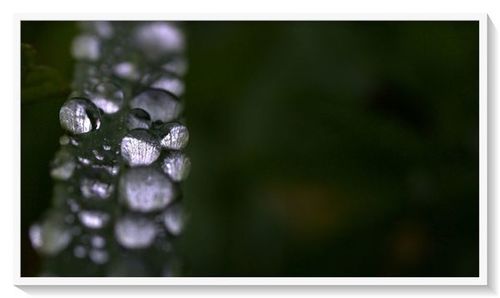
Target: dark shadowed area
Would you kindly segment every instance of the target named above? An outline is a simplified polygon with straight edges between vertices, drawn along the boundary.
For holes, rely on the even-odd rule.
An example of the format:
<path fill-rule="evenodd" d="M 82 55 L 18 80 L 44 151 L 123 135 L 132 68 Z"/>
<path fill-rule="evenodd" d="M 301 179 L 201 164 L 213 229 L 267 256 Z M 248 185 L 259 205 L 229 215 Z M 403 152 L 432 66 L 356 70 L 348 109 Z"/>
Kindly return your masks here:
<path fill-rule="evenodd" d="M 187 150 L 192 162 L 191 175 L 184 184 L 184 200 L 191 219 L 177 245 L 184 259 L 186 276 L 326 276 L 359 277 L 390 276 L 479 276 L 479 22 L 393 22 L 184 22 L 188 43 L 189 72 L 186 78 L 185 115 L 191 138 Z M 22 275 L 31 276 L 38 274 L 39 260 L 29 243 L 27 228 L 49 207 L 53 186 L 49 173 L 49 164 L 59 146 L 58 139 L 63 133 L 59 126 L 58 111 L 68 94 L 73 68 L 69 45 L 78 28 L 71 22 L 22 22 L 22 41 L 37 53 L 22 56 L 22 60 L 33 59 L 46 67 L 39 70 L 45 96 L 38 98 L 39 89 L 23 81 L 21 115 Z"/>

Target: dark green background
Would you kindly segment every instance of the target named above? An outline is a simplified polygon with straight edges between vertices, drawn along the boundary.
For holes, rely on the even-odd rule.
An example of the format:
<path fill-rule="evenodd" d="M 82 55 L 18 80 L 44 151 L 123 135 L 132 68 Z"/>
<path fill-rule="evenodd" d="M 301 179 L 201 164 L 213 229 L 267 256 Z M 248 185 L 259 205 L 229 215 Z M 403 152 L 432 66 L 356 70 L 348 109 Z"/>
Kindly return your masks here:
<path fill-rule="evenodd" d="M 178 245 L 186 262 L 187 276 L 478 276 L 478 215 L 479 47 L 478 22 L 436 22 L 187 22 L 189 72 L 186 78 L 187 89 L 185 114 L 191 135 L 188 151 L 193 163 L 191 175 L 184 185 L 186 205 L 190 213 L 190 222 Z M 22 275 L 35 275 L 40 262 L 27 241 L 27 227 L 48 207 L 52 189 L 48 165 L 59 145 L 58 109 L 69 92 L 73 63 L 69 52 L 71 40 L 77 31 L 75 24 L 68 22 L 22 22 L 22 42 L 30 45 L 37 51 L 36 62 L 60 74 L 55 87 L 46 82 L 48 96 L 32 96 L 24 81 L 21 122 L 22 158 Z"/>

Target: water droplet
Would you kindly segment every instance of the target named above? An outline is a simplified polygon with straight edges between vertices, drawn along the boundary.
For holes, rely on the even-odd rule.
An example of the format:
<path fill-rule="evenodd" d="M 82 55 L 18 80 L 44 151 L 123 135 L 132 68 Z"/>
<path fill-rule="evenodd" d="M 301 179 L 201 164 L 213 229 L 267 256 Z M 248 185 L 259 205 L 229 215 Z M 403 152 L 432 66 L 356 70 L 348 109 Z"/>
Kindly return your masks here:
<path fill-rule="evenodd" d="M 99 39 L 95 36 L 88 34 L 84 34 L 79 36 L 73 40 L 72 49 L 72 54 L 75 59 L 80 59 L 84 60 L 95 61 L 99 59 L 100 55 L 100 43 Z"/>
<path fill-rule="evenodd" d="M 186 73 L 188 68 L 188 65 L 187 60 L 181 57 L 177 57 L 169 61 L 162 66 L 162 69 L 175 75 L 179 77 L 183 77 Z"/>
<path fill-rule="evenodd" d="M 75 159 L 71 153 L 65 150 L 60 150 L 56 155 L 54 160 L 52 163 L 52 168 L 50 173 L 52 178 L 62 180 L 67 180 L 72 176 L 75 169 L 76 165 Z"/>
<path fill-rule="evenodd" d="M 85 247 L 80 245 L 76 246 L 75 245 L 73 252 L 74 256 L 78 258 L 84 258 L 86 255 L 87 251 Z"/>
<path fill-rule="evenodd" d="M 95 150 L 92 150 L 93 153 L 96 159 L 100 161 L 104 160 L 104 156 L 103 155 L 98 152 L 100 151 L 98 151 L 94 149 Z"/>
<path fill-rule="evenodd" d="M 145 129 L 149 129 L 151 125 L 151 119 L 149 115 L 145 110 L 141 109 L 131 109 L 127 117 L 127 127 L 130 131 L 131 130 L 139 128 Z"/>
<path fill-rule="evenodd" d="M 169 232 L 171 234 L 175 236 L 178 236 L 182 231 L 184 227 L 185 220 L 182 205 L 178 204 L 175 204 L 167 209 L 163 215 L 163 221 L 166 228 Z"/>
<path fill-rule="evenodd" d="M 107 252 L 104 250 L 96 249 L 92 249 L 89 254 L 90 259 L 95 263 L 101 265 L 99 264 L 104 264 L 108 261 L 109 257 Z"/>
<path fill-rule="evenodd" d="M 169 122 L 177 118 L 182 110 L 182 105 L 174 96 L 167 92 L 163 90 L 157 89 L 147 89 L 133 98 L 130 104 L 132 108 L 140 108 L 146 111 L 150 116 L 152 121 L 156 121 Z"/>
<path fill-rule="evenodd" d="M 191 165 L 190 159 L 182 153 L 178 152 L 172 152 L 168 155 L 167 155 L 163 161 L 162 166 L 163 171 L 171 177 L 171 179 L 177 182 L 184 180 L 189 174 L 190 169 Z"/>
<path fill-rule="evenodd" d="M 82 98 L 74 98 L 65 102 L 61 108 L 59 114 L 60 123 L 62 128 L 74 134 L 81 134 L 90 132 L 90 131 L 99 129 L 100 125 L 100 114 L 97 108 L 93 103 L 86 99 Z"/>
<path fill-rule="evenodd" d="M 89 178 L 82 178 L 80 186 L 80 190 L 82 194 L 85 198 L 91 198 L 106 199 L 110 197 L 114 190 L 114 186 L 105 182 L 101 181 L 97 179 Z"/>
<path fill-rule="evenodd" d="M 45 219 L 42 224 L 35 224 L 30 227 L 29 234 L 32 245 L 36 250 L 42 254 L 49 255 L 55 255 L 64 249 L 68 245 L 71 240 L 71 234 L 64 221 L 64 216 L 58 213 L 51 213 Z"/>
<path fill-rule="evenodd" d="M 134 168 L 129 170 L 121 177 L 119 185 L 119 196 L 132 211 L 149 212 L 161 209 L 168 205 L 174 199 L 175 193 L 174 186 L 164 174 L 150 166 L 145 168 Z"/>
<path fill-rule="evenodd" d="M 171 74 L 167 73 L 155 74 L 157 75 L 146 76 L 144 80 L 144 84 L 152 88 L 164 90 L 173 94 L 177 96 L 177 97 L 181 97 L 184 93 L 185 87 L 183 81 L 179 78 Z"/>
<path fill-rule="evenodd" d="M 122 140 L 121 143 L 121 154 L 125 161 L 131 166 L 148 165 L 154 162 L 159 157 L 160 153 L 160 146 L 156 139 L 151 136 L 146 130 L 140 129 L 130 131 Z"/>
<path fill-rule="evenodd" d="M 111 150 L 111 146 L 106 144 L 103 144 L 103 148 L 106 152 L 107 151 Z"/>
<path fill-rule="evenodd" d="M 162 131 L 160 143 L 162 147 L 167 149 L 174 150 L 180 150 L 184 148 L 187 144 L 189 140 L 189 134 L 188 130 L 184 125 L 176 123 L 168 123 L 170 124 L 165 124 L 158 130 Z"/>
<path fill-rule="evenodd" d="M 118 112 L 121 108 L 123 104 L 124 100 L 124 93 L 122 89 L 118 85 L 111 82 L 103 82 L 96 85 L 94 89 L 90 98 L 92 102 L 106 114 L 112 114 Z"/>
<path fill-rule="evenodd" d="M 105 238 L 97 235 L 92 237 L 91 242 L 92 246 L 98 248 L 103 248 L 105 246 L 106 242 Z"/>
<path fill-rule="evenodd" d="M 184 47 L 184 37 L 181 31 L 172 24 L 164 22 L 147 22 L 137 28 L 134 34 L 135 43 L 143 52 L 148 59 L 153 60 L 157 60 L 163 57 L 167 54 L 183 52 Z"/>
<path fill-rule="evenodd" d="M 156 228 L 153 222 L 145 218 L 126 216 L 117 221 L 115 228 L 115 235 L 117 240 L 120 244 L 126 248 L 132 249 L 136 249 L 145 248 L 151 245 L 156 235 Z"/>
<path fill-rule="evenodd" d="M 108 223 L 109 219 L 109 215 L 106 213 L 99 211 L 95 211 L 83 210 L 78 213 L 78 214 L 81 224 L 90 229 L 99 229 L 103 227 Z"/>
<path fill-rule="evenodd" d="M 64 146 L 69 144 L 70 142 L 70 138 L 68 136 L 64 135 L 60 137 L 59 142 L 61 146 Z"/>
<path fill-rule="evenodd" d="M 108 21 L 85 21 L 80 23 L 80 25 L 82 29 L 90 32 L 91 33 L 98 35 L 99 37 L 107 39 L 112 37 L 114 29 L 113 31 L 112 23 Z"/>
<path fill-rule="evenodd" d="M 134 64 L 130 62 L 122 62 L 113 66 L 113 74 L 119 78 L 130 81 L 138 81 L 141 76 L 138 67 Z"/>
<path fill-rule="evenodd" d="M 79 144 L 78 140 L 74 139 L 76 138 L 71 138 L 70 141 L 72 145 L 76 147 L 80 145 Z"/>
<path fill-rule="evenodd" d="M 88 165 L 92 164 L 92 161 L 89 159 L 79 156 L 78 158 L 77 158 L 80 163 L 84 165 Z"/>

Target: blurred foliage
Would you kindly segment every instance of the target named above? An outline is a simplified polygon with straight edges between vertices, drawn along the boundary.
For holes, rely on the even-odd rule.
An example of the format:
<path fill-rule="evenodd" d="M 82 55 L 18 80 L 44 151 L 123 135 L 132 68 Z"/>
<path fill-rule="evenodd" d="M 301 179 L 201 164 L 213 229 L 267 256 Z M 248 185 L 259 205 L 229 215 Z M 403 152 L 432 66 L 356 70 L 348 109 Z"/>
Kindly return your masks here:
<path fill-rule="evenodd" d="M 312 22 L 187 22 L 189 71 L 186 81 L 187 85 L 185 117 L 192 136 L 188 149 L 193 165 L 191 176 L 184 185 L 186 203 L 191 221 L 179 243 L 190 276 L 478 276 L 479 118 L 479 53 L 478 22 Z M 52 99 L 22 106 L 21 125 L 22 233 L 22 274 L 29 277 L 37 272 L 37 258 L 28 243 L 26 228 L 49 206 L 52 189 L 47 167 L 59 144 L 58 109 L 65 97 L 58 94 L 68 86 L 60 82 L 71 81 L 73 62 L 69 54 L 71 39 L 76 32 L 74 22 L 22 22 L 22 41 L 38 51 L 36 60 L 50 69 L 32 81 L 62 88 L 47 88 Z M 22 91 L 23 101 L 35 93 L 23 77 Z M 30 50 L 22 55 L 24 61 L 32 61 Z"/>

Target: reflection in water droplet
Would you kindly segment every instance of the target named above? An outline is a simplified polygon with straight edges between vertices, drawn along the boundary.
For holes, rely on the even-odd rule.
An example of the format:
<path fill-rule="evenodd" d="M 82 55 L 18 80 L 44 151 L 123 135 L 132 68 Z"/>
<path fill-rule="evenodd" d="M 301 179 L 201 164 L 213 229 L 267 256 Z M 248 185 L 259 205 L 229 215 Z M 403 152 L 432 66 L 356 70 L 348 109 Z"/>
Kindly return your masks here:
<path fill-rule="evenodd" d="M 133 168 L 126 172 L 121 178 L 119 185 L 119 196 L 132 211 L 149 212 L 161 209 L 168 205 L 174 198 L 175 194 L 174 187 L 167 177 L 162 173 L 151 167 L 145 168 Z"/>
<path fill-rule="evenodd" d="M 164 224 L 169 233 L 175 236 L 177 236 L 182 232 L 184 225 L 184 215 L 182 205 L 178 204 L 175 204 L 167 209 L 164 214 L 163 217 Z"/>
<path fill-rule="evenodd" d="M 52 178 L 56 179 L 65 180 L 69 179 L 73 175 L 76 165 L 75 159 L 71 153 L 65 150 L 58 151 L 52 164 L 52 168 L 50 173 Z"/>
<path fill-rule="evenodd" d="M 93 211 L 83 210 L 78 213 L 78 216 L 82 224 L 86 227 L 90 229 L 99 229 L 105 226 L 109 220 L 109 215 L 106 213 L 99 211 Z"/>
<path fill-rule="evenodd" d="M 115 226 L 115 235 L 118 242 L 119 243 L 126 248 L 132 249 L 136 249 L 145 248 L 151 245 L 156 235 L 156 229 L 154 223 L 147 219 L 143 218 L 133 217 L 128 216 L 122 218 L 118 220 Z"/>
<path fill-rule="evenodd" d="M 94 149 L 93 151 L 92 149 L 92 152 L 97 160 L 101 161 L 104 160 L 104 156 L 103 155 L 99 153 L 100 152 Z"/>
<path fill-rule="evenodd" d="M 177 97 L 181 97 L 184 93 L 185 86 L 182 80 L 177 77 L 172 75 L 168 73 L 161 73 L 163 74 L 154 75 L 146 77 L 144 81 L 144 84 L 152 88 L 164 90 L 173 94 L 177 96 Z"/>
<path fill-rule="evenodd" d="M 162 163 L 162 167 L 163 171 L 171 177 L 171 179 L 177 182 L 184 180 L 189 174 L 190 169 L 191 165 L 190 159 L 183 154 L 179 152 L 172 152 L 167 156 L 166 156 Z"/>
<path fill-rule="evenodd" d="M 105 199 L 109 198 L 114 190 L 114 186 L 105 182 L 95 179 L 86 178 L 82 178 L 80 185 L 80 190 L 82 194 L 85 198 L 92 198 Z"/>
<path fill-rule="evenodd" d="M 96 249 L 92 249 L 89 254 L 90 259 L 95 263 L 98 264 L 104 264 L 108 261 L 109 257 L 107 252 L 104 250 Z"/>
<path fill-rule="evenodd" d="M 89 34 L 85 34 L 79 36 L 73 40 L 72 49 L 72 54 L 75 59 L 80 59 L 84 60 L 95 61 L 99 59 L 100 55 L 100 43 L 99 39 L 95 36 Z"/>
<path fill-rule="evenodd" d="M 184 39 L 181 31 L 173 25 L 165 22 L 147 22 L 137 28 L 134 34 L 134 39 L 135 43 L 143 52 L 148 59 L 155 60 L 162 58 L 167 54 L 183 52 L 184 46 Z"/>
<path fill-rule="evenodd" d="M 130 62 L 122 62 L 113 66 L 113 72 L 115 76 L 122 79 L 132 81 L 138 81 L 141 76 L 141 75 L 136 65 Z"/>
<path fill-rule="evenodd" d="M 71 240 L 71 234 L 64 221 L 64 216 L 57 213 L 52 213 L 44 220 L 42 224 L 35 224 L 30 227 L 29 234 L 33 248 L 42 254 L 49 255 L 55 255 L 64 249 L 68 245 Z"/>
<path fill-rule="evenodd" d="M 127 127 L 130 131 L 131 130 L 139 128 L 145 129 L 149 129 L 151 125 L 151 119 L 149 115 L 145 110 L 141 109 L 131 109 L 127 117 Z"/>
<path fill-rule="evenodd" d="M 156 121 L 169 122 L 177 118 L 182 110 L 182 106 L 180 102 L 172 95 L 164 90 L 154 89 L 147 89 L 132 99 L 130 103 L 132 108 L 140 108 L 146 111 L 150 116 L 152 121 Z"/>
<path fill-rule="evenodd" d="M 100 114 L 97 108 L 93 103 L 86 99 L 82 98 L 75 98 L 67 101 L 64 104 L 61 108 L 59 114 L 60 123 L 62 128 L 74 134 L 81 134 L 90 132 L 90 131 L 99 129 L 100 125 Z"/>
<path fill-rule="evenodd" d="M 121 143 L 121 154 L 127 164 L 131 166 L 148 165 L 152 163 L 159 157 L 160 153 L 160 146 L 158 142 L 145 130 L 141 129 L 131 130 L 122 140 Z"/>
<path fill-rule="evenodd" d="M 166 124 L 159 129 L 164 133 L 160 141 L 161 147 L 172 150 L 180 150 L 184 148 L 187 144 L 189 140 L 189 133 L 187 127 L 181 124 L 175 123 L 170 124 Z"/>
<path fill-rule="evenodd" d="M 124 93 L 122 89 L 117 85 L 111 82 L 103 82 L 96 85 L 94 89 L 90 98 L 92 102 L 106 114 L 112 114 L 118 112 L 122 106 L 124 101 Z"/>
<path fill-rule="evenodd" d="M 89 159 L 79 156 L 78 158 L 77 156 L 77 158 L 80 163 L 84 165 L 88 165 L 92 164 L 92 161 Z"/>
<path fill-rule="evenodd" d="M 111 146 L 109 145 L 104 144 L 103 147 L 104 150 L 107 151 L 111 150 Z"/>

